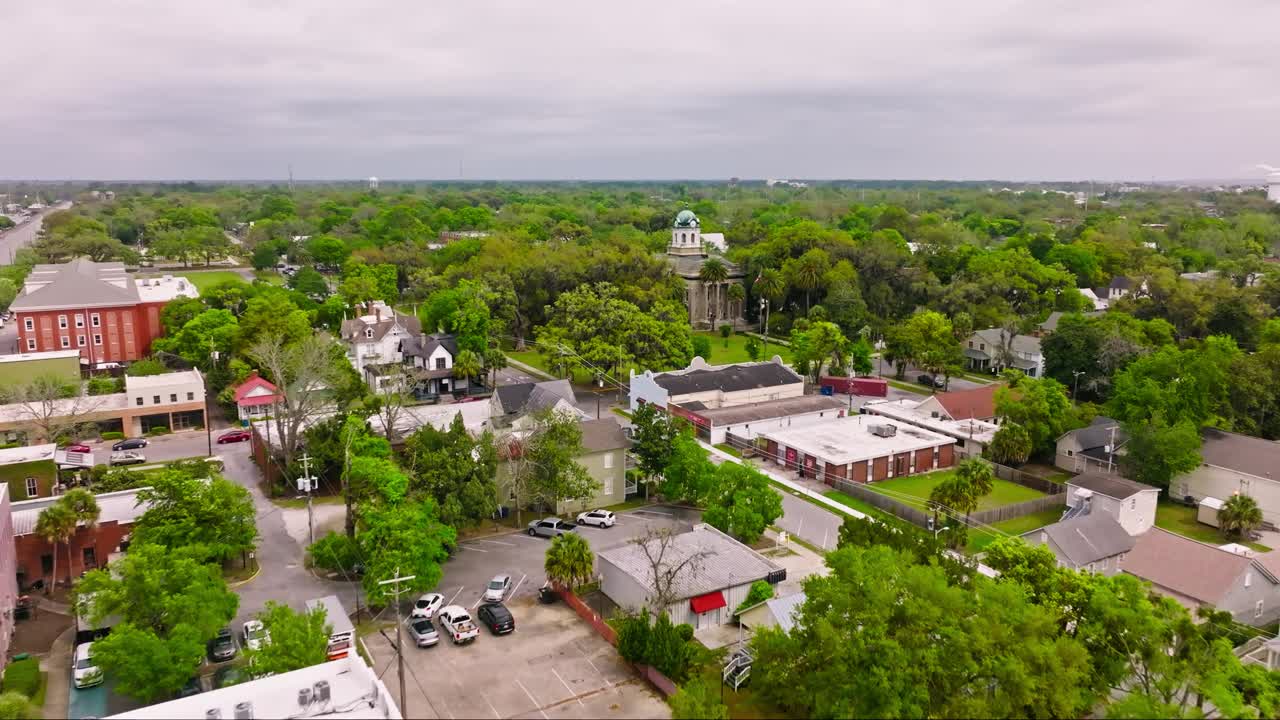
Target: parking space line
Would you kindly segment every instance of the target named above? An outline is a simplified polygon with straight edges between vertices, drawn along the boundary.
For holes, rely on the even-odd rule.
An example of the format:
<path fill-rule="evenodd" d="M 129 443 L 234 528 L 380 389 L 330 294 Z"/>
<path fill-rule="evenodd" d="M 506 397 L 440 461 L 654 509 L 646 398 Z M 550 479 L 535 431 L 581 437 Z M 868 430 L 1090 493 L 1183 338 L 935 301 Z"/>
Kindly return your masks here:
<path fill-rule="evenodd" d="M 562 677 L 554 667 L 552 667 L 552 672 L 570 694 L 570 696 L 578 702 L 580 706 L 586 706 L 573 690 Z"/>
<path fill-rule="evenodd" d="M 674 513 L 663 513 L 654 511 L 644 510 L 637 510 L 630 513 L 638 515 L 640 514 L 651 515 L 656 515 L 661 517 L 670 518 L 676 517 Z"/>
<path fill-rule="evenodd" d="M 486 553 L 489 551 L 465 545 L 461 545 L 460 547 L 465 550 L 475 551 L 476 552 Z"/>
<path fill-rule="evenodd" d="M 523 582 L 527 579 L 528 575 L 524 574 L 521 579 L 512 590 L 509 597 L 514 597 L 520 586 Z"/>
<path fill-rule="evenodd" d="M 495 718 L 499 719 L 502 717 L 483 692 L 478 692 L 482 697 L 493 713 Z"/>
<path fill-rule="evenodd" d="M 537 699 L 533 695 L 523 684 L 518 678 L 514 678 L 516 683 L 526 694 L 533 703 L 545 720 L 549 720 L 549 719 L 545 712 L 541 709 L 541 705 Z"/>
<path fill-rule="evenodd" d="M 487 540 L 481 539 L 483 540 L 476 540 L 473 542 L 480 542 L 502 546 L 510 547 L 514 547 L 516 545 L 512 543 L 503 542 L 499 541 Z"/>
<path fill-rule="evenodd" d="M 460 586 L 453 596 L 452 596 L 447 604 L 452 605 L 457 596 L 461 593 L 465 586 Z"/>

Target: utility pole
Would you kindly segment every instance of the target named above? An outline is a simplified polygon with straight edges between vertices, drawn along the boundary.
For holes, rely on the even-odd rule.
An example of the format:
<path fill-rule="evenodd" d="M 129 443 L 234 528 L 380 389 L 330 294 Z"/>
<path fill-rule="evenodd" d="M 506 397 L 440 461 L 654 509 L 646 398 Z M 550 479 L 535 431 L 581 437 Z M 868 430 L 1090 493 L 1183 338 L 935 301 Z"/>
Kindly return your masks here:
<path fill-rule="evenodd" d="M 1084 374 L 1084 371 L 1077 370 L 1072 372 L 1073 376 L 1073 384 L 1072 399 L 1073 405 L 1076 404 L 1076 396 L 1078 388 L 1078 379 L 1080 375 Z"/>
<path fill-rule="evenodd" d="M 396 569 L 396 577 L 388 580 L 379 581 L 379 585 L 395 585 L 395 598 L 397 622 L 396 649 L 398 664 L 400 699 L 400 710 L 402 717 L 410 717 L 406 707 L 405 676 L 403 650 L 401 608 L 399 598 L 402 591 L 399 583 L 412 581 L 416 576 L 399 576 L 399 568 Z"/>
<path fill-rule="evenodd" d="M 306 491 L 309 533 L 309 539 L 310 543 L 315 543 L 314 532 L 313 517 L 312 494 L 314 483 L 314 479 L 310 474 L 309 469 L 310 457 L 304 453 L 304 456 L 300 459 L 303 464 L 303 476 L 300 480 L 306 483 Z"/>

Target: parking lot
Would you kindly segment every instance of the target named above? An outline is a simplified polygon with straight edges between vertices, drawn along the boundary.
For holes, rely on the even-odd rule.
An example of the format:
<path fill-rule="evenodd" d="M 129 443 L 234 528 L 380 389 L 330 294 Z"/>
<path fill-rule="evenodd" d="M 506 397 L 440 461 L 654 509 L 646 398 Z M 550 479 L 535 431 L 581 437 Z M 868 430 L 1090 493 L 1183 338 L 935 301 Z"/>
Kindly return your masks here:
<path fill-rule="evenodd" d="M 406 646 L 406 701 L 402 711 L 405 717 L 446 718 L 641 718 L 670 717 L 670 710 L 660 696 L 630 670 L 613 648 L 564 604 L 541 605 L 525 596 L 507 604 L 516 619 L 516 632 L 505 636 L 495 636 L 482 626 L 479 637 L 468 645 L 456 646 L 443 636 L 435 647 L 417 648 L 409 641 Z M 364 638 L 375 667 L 394 694 L 399 692 L 392 628 L 385 638 L 377 633 Z"/>

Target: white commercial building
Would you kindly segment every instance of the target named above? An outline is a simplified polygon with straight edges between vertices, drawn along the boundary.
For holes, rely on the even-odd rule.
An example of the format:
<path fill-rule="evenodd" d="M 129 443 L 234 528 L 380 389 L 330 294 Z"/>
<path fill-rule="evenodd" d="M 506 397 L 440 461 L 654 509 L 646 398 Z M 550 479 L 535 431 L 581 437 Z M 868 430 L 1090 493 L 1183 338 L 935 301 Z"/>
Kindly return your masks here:
<path fill-rule="evenodd" d="M 892 418 L 922 428 L 952 437 L 956 442 L 955 446 L 957 454 L 961 456 L 980 456 L 991 442 L 999 428 L 995 423 L 974 419 L 952 420 L 934 411 L 923 410 L 921 401 L 903 399 L 899 400 L 871 401 L 863 406 L 864 413 Z"/>
<path fill-rule="evenodd" d="M 955 461 L 955 439 L 901 422 L 868 415 L 857 415 L 819 424 L 777 431 L 769 430 L 760 433 L 758 442 L 766 456 L 778 464 L 799 472 L 802 477 L 813 477 L 832 485 L 837 479 L 864 483 L 951 467 Z"/>
<path fill-rule="evenodd" d="M 700 404 L 668 405 L 668 411 L 689 420 L 704 438 L 713 444 L 727 443 L 740 447 L 751 441 L 761 432 L 768 430 L 778 430 L 832 420 L 845 416 L 847 411 L 846 402 L 830 396 L 818 395 L 802 395 L 784 399 L 709 409 L 700 408 Z"/>
<path fill-rule="evenodd" d="M 197 720 L 245 718 L 377 718 L 387 720 L 397 720 L 403 717 L 389 690 L 357 653 L 351 653 L 341 659 L 141 708 L 108 717 L 147 720 Z"/>

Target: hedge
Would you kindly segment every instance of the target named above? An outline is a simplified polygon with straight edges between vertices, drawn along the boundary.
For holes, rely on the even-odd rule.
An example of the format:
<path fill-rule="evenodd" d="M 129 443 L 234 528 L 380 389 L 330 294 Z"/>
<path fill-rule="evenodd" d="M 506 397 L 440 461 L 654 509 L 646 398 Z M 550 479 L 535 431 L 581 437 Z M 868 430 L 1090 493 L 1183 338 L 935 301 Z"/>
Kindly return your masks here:
<path fill-rule="evenodd" d="M 148 436 L 157 436 L 169 434 L 169 428 L 162 426 L 157 426 L 150 429 L 147 433 Z"/>
<path fill-rule="evenodd" d="M 119 440 L 124 439 L 125 436 L 123 432 L 113 431 L 99 433 L 102 440 Z"/>
<path fill-rule="evenodd" d="M 3 687 L 5 691 L 19 692 L 29 698 L 33 698 L 39 691 L 41 676 L 39 665 L 37 659 L 29 657 L 25 659 L 11 662 L 4 670 L 3 681 Z"/>

